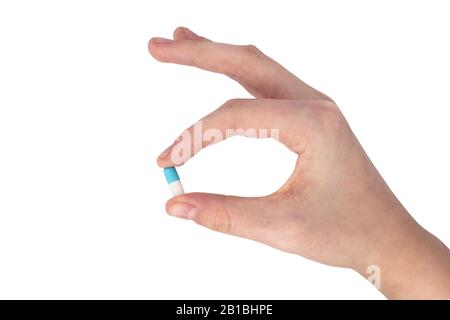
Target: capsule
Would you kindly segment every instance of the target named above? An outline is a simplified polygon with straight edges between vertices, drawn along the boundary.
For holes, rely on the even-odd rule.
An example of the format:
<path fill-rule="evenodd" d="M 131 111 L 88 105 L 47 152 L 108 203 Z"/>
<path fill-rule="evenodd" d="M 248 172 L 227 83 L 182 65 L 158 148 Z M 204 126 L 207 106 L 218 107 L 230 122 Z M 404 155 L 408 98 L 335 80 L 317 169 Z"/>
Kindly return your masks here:
<path fill-rule="evenodd" d="M 179 177 L 177 171 L 175 167 L 167 167 L 165 168 L 164 169 L 164 174 L 167 182 L 174 197 L 175 196 L 183 194 L 184 194 L 184 190 Z"/>

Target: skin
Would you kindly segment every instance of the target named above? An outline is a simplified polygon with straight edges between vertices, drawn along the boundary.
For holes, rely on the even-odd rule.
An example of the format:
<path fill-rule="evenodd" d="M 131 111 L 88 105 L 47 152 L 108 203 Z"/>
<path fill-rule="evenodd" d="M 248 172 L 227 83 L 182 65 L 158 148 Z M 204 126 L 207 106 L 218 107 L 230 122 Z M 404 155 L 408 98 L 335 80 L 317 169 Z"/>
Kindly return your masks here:
<path fill-rule="evenodd" d="M 222 73 L 239 82 L 256 99 L 232 99 L 202 119 L 203 131 L 212 128 L 219 129 L 225 136 L 225 130 L 231 128 L 279 129 L 279 141 L 298 155 L 296 167 L 290 178 L 279 190 L 268 196 L 248 198 L 204 193 L 190 193 L 174 197 L 167 202 L 166 209 L 170 215 L 191 220 L 213 230 L 258 241 L 278 249 L 295 254 L 329 265 L 350 268 L 367 277 L 367 268 L 372 265 L 379 266 L 381 273 L 381 291 L 386 297 L 396 299 L 450 299 L 450 251 L 442 242 L 424 229 L 411 217 L 389 188 L 364 151 L 338 107 L 329 97 L 309 86 L 252 45 L 231 45 L 214 42 L 198 35 L 186 28 L 179 27 L 175 31 L 172 39 L 152 38 L 149 43 L 149 52 L 158 61 L 193 66 L 209 71 Z M 171 152 L 179 139 L 159 156 L 157 162 L 160 167 L 181 165 L 172 161 Z M 206 147 L 209 143 L 204 141 L 202 147 Z M 193 126 L 188 131 L 193 132 Z"/>

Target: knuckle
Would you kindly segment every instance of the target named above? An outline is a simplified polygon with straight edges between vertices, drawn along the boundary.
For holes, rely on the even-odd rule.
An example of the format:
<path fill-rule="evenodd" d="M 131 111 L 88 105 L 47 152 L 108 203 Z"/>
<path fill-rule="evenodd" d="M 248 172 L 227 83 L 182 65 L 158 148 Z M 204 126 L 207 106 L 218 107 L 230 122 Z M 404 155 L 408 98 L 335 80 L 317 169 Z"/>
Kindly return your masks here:
<path fill-rule="evenodd" d="M 314 112 L 314 119 L 318 128 L 323 131 L 339 131 L 347 125 L 345 118 L 339 108 L 335 103 L 328 100 L 319 100 L 314 102 L 315 105 L 313 106 Z"/>
<path fill-rule="evenodd" d="M 255 63 L 257 63 L 261 61 L 265 56 L 262 51 L 258 49 L 255 45 L 246 45 L 242 46 L 242 49 L 244 53 L 243 56 L 244 57 L 241 62 L 242 62 L 243 67 L 253 67 Z"/>
<path fill-rule="evenodd" d="M 260 50 L 254 45 L 249 44 L 251 45 L 244 45 L 240 46 L 242 51 L 240 63 L 241 67 L 248 69 L 249 68 L 253 68 L 256 64 L 261 62 L 264 56 L 264 55 L 261 50 Z"/>
<path fill-rule="evenodd" d="M 247 44 L 249 45 L 243 45 L 242 48 L 245 53 L 251 55 L 258 56 L 262 54 L 262 53 L 256 46 L 252 44 Z"/>
<path fill-rule="evenodd" d="M 236 55 L 230 64 L 229 69 L 227 73 L 229 77 L 238 81 L 242 78 L 246 76 L 247 73 L 259 63 L 262 57 L 264 57 L 263 53 L 254 45 L 236 45 Z"/>
<path fill-rule="evenodd" d="M 230 111 L 237 107 L 241 106 L 244 103 L 245 99 L 240 99 L 236 98 L 234 99 L 230 99 L 225 102 L 222 106 L 223 109 L 226 110 Z"/>

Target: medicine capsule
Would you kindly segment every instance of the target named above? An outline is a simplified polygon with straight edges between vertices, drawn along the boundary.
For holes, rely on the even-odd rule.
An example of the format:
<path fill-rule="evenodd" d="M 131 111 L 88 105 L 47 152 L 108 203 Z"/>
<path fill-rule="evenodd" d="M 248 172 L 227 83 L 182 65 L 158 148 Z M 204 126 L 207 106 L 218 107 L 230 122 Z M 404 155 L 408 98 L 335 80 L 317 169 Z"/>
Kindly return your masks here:
<path fill-rule="evenodd" d="M 173 196 L 184 194 L 184 190 L 180 181 L 180 179 L 177 172 L 175 167 L 168 167 L 164 168 L 164 174 Z"/>

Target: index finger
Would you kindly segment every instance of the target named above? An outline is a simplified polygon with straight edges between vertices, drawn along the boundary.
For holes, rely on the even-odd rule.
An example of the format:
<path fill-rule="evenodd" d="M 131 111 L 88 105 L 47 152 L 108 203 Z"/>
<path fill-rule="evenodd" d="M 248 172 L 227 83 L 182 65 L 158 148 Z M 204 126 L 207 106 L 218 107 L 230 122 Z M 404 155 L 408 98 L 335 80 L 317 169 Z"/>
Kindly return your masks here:
<path fill-rule="evenodd" d="M 299 154 L 303 152 L 309 138 L 309 128 L 311 127 L 310 104 L 306 102 L 300 103 L 296 101 L 288 100 L 258 99 L 233 99 L 228 101 L 220 107 L 197 122 L 182 133 L 158 158 L 157 162 L 160 167 L 169 167 L 182 165 L 206 147 L 237 135 L 253 138 L 272 138 L 280 142 L 294 152 Z"/>

